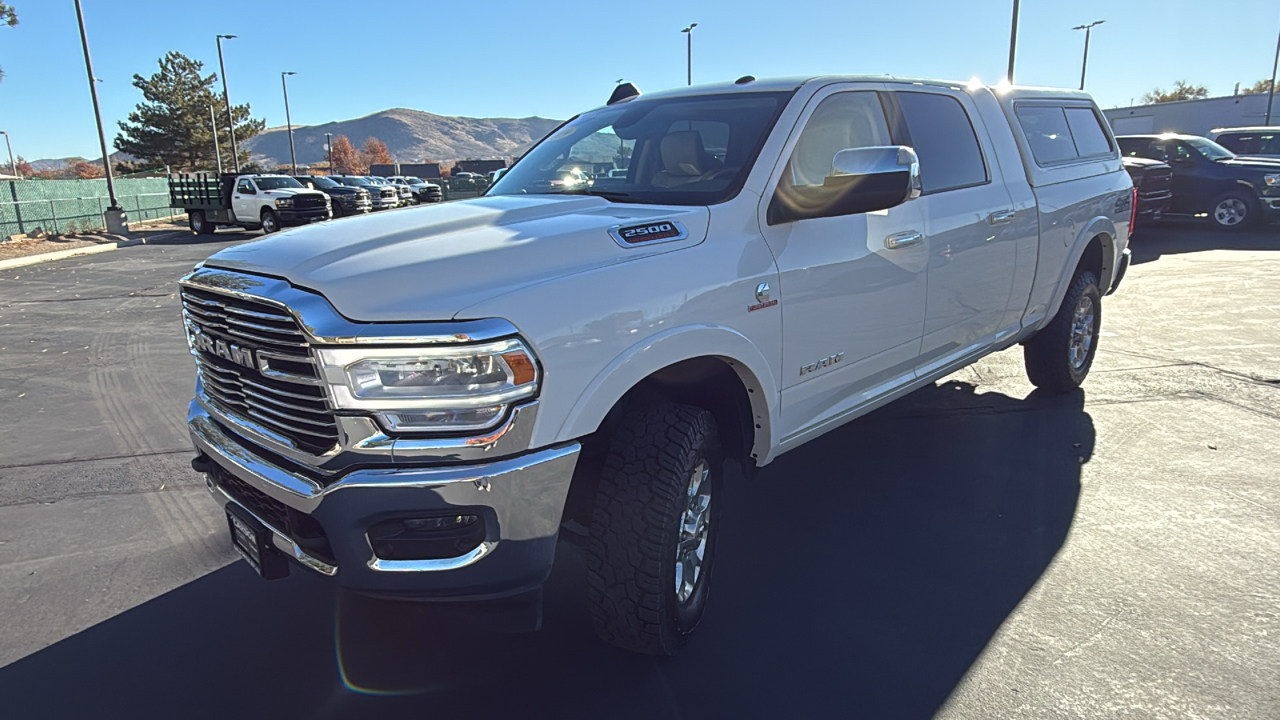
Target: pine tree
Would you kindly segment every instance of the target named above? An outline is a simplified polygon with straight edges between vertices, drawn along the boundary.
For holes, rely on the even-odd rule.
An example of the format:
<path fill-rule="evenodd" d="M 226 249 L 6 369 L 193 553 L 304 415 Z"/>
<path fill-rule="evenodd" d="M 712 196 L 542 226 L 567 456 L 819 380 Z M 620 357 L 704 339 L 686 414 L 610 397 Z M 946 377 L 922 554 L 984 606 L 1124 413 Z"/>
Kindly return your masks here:
<path fill-rule="evenodd" d="M 114 147 L 148 164 L 168 166 L 175 170 L 207 170 L 216 167 L 209 108 L 213 106 L 218 129 L 218 138 L 224 160 L 231 157 L 230 135 L 227 130 L 225 102 L 212 88 L 217 80 L 216 73 L 202 76 L 203 63 L 189 58 L 179 52 L 168 52 L 159 62 L 160 70 L 149 78 L 134 74 L 133 84 L 144 94 L 144 99 L 130 115 L 127 122 L 119 122 L 122 133 L 115 138 Z M 265 121 L 250 118 L 249 104 L 232 106 L 237 144 L 241 143 L 264 130 Z M 247 163 L 249 152 L 240 150 L 241 164 Z"/>
<path fill-rule="evenodd" d="M 18 25 L 18 17 L 14 7 L 0 1 L 0 26 L 8 26 L 10 27 Z M 3 69 L 0 69 L 0 81 L 4 76 Z"/>

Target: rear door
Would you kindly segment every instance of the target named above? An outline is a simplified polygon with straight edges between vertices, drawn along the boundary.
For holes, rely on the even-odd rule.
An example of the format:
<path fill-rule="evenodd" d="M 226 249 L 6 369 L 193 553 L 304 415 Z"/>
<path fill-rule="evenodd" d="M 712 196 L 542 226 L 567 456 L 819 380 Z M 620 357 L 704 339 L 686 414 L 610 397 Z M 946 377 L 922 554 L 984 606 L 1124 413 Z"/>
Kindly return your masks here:
<path fill-rule="evenodd" d="M 903 126 L 905 144 L 913 146 L 919 158 L 923 191 L 920 201 L 924 215 L 928 250 L 927 291 L 922 346 L 916 373 L 925 374 L 992 345 L 1008 307 L 1016 268 L 1017 236 L 1013 231 L 1014 205 L 994 157 L 991 139 L 971 98 L 965 92 L 951 88 L 891 85 Z"/>

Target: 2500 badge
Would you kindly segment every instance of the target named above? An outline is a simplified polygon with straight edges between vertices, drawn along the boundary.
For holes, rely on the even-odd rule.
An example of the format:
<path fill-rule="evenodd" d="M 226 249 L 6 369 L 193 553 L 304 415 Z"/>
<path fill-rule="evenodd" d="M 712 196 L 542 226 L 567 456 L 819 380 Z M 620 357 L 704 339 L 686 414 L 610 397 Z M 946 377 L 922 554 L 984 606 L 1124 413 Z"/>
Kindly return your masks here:
<path fill-rule="evenodd" d="M 619 226 L 611 229 L 610 232 L 617 241 L 624 246 L 666 240 L 682 239 L 688 235 L 679 223 L 669 220 L 663 220 L 632 226 Z"/>

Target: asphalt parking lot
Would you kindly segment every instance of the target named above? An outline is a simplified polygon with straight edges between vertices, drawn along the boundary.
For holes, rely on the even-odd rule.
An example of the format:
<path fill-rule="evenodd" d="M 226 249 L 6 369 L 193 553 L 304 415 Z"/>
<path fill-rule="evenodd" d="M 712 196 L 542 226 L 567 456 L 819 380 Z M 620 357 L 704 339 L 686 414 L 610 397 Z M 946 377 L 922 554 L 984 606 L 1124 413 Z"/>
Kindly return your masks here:
<path fill-rule="evenodd" d="M 195 374 L 182 333 L 175 279 L 210 252 L 257 235 L 230 232 L 202 241 L 180 234 L 108 253 L 6 271 L 0 280 L 0 713 L 8 718 L 135 717 L 354 717 L 463 714 L 478 718 L 1280 718 L 1280 278 L 1280 228 L 1226 236 L 1194 225 L 1151 228 L 1134 240 L 1136 262 L 1119 293 L 1106 299 L 1101 349 L 1084 392 L 1062 398 L 1031 391 L 1015 347 L 785 456 L 750 481 L 731 476 L 713 594 L 702 630 L 683 656 L 664 660 L 629 655 L 595 641 L 577 592 L 582 573 L 577 548 L 563 542 L 547 595 L 544 630 L 520 636 L 475 632 L 434 607 L 398 606 L 342 595 L 298 569 L 285 581 L 263 583 L 230 550 L 224 518 L 192 471 L 184 417 Z"/>

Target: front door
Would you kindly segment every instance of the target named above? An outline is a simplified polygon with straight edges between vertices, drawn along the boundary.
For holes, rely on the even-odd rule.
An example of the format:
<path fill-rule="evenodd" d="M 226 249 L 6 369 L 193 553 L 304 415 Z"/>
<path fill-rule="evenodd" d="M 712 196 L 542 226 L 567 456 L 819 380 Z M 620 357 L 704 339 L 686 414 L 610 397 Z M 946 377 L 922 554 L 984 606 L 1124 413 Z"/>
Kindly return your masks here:
<path fill-rule="evenodd" d="M 835 217 L 811 218 L 770 224 L 769 203 L 789 197 L 790 189 L 821 185 L 832 171 L 834 155 L 842 149 L 894 145 L 883 108 L 881 84 L 852 84 L 827 87 L 810 101 L 767 186 L 774 190 L 761 200 L 760 225 L 778 263 L 780 288 L 775 289 L 783 317 L 783 354 L 781 417 L 783 442 L 796 441 L 826 428 L 853 409 L 898 384 L 913 379 L 924 319 L 926 251 L 923 218 L 917 200 L 884 211 Z"/>
<path fill-rule="evenodd" d="M 919 157 L 923 194 L 918 202 L 927 219 L 925 229 L 929 254 L 926 309 L 918 373 L 923 376 L 991 346 L 1001 332 L 1012 290 L 1017 246 L 1012 198 L 994 160 L 991 142 L 982 123 L 972 121 L 978 114 L 971 98 L 964 92 L 937 87 L 896 86 L 892 99 L 900 109 L 907 140 Z"/>
<path fill-rule="evenodd" d="M 256 198 L 256 189 L 251 180 L 247 178 L 242 178 L 237 181 L 236 188 L 232 195 L 232 210 L 237 221 L 244 222 L 255 222 L 259 219 L 254 211 L 257 207 Z"/>

